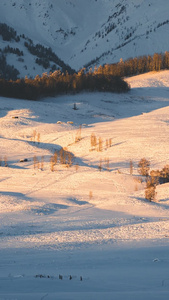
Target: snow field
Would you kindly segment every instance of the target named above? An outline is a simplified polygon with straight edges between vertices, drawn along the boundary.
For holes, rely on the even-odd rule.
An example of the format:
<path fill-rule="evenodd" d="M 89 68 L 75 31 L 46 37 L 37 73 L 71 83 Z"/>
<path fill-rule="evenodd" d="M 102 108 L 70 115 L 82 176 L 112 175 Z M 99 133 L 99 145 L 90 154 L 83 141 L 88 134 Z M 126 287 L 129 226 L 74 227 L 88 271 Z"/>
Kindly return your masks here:
<path fill-rule="evenodd" d="M 0 299 L 87 299 L 113 299 L 136 299 L 168 299 L 168 246 L 169 230 L 168 199 L 169 184 L 158 185 L 156 189 L 157 193 L 155 202 L 151 203 L 146 200 L 144 194 L 145 182 L 138 173 L 137 164 L 143 156 L 151 162 L 151 169 L 161 169 L 168 163 L 169 135 L 168 81 L 169 71 L 158 73 L 151 73 L 127 79 L 130 83 L 132 88 L 128 94 L 83 94 L 44 99 L 36 102 L 1 98 L 0 115 L 0 151 L 1 155 L 0 178 L 0 283 Z M 60 163 L 59 152 L 62 147 L 72 155 L 72 167 Z M 51 170 L 51 156 L 58 150 L 58 162 Z M 91 146 L 91 134 L 97 137 L 97 146 Z M 133 175 L 130 174 L 130 159 L 133 163 Z M 34 166 L 34 156 L 40 163 Z M 58 279 L 59 274 L 63 275 L 64 281 Z M 75 102 L 78 110 L 72 109 Z M 102 142 L 99 150 L 99 137 Z M 68 279 L 70 275 L 74 276 L 72 280 Z M 80 282 L 80 275 L 84 280 Z M 43 156 L 43 168 L 41 164 Z M 78 135 L 79 140 L 75 141 Z"/>

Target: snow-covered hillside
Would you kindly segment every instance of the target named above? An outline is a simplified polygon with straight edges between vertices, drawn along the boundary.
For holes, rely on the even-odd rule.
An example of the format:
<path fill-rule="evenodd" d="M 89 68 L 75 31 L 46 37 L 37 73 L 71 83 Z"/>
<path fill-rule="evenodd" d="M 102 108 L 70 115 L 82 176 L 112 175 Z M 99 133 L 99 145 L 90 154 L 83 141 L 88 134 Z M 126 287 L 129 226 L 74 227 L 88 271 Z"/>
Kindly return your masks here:
<path fill-rule="evenodd" d="M 168 0 L 149 0 L 137 0 L 133 1 L 123 0 L 84 0 L 55 0 L 46 1 L 36 0 L 7 0 L 0 0 L 0 15 L 1 23 L 5 23 L 15 29 L 19 35 L 23 34 L 27 37 L 33 40 L 34 44 L 39 43 L 47 47 L 51 47 L 54 52 L 67 64 L 77 70 L 87 64 L 91 65 L 118 62 L 120 58 L 124 59 L 137 56 L 164 52 L 169 50 L 169 41 L 167 38 L 168 34 L 169 22 L 168 10 L 169 6 Z M 0 48 L 2 49 L 8 44 L 12 47 L 17 47 L 24 52 L 24 62 L 18 60 L 14 54 L 8 55 L 7 59 L 9 64 L 13 64 L 20 72 L 21 76 L 34 76 L 44 71 L 44 68 L 38 66 L 35 62 L 36 57 L 28 53 L 24 46 L 24 42 L 21 38 L 20 44 L 13 41 L 8 43 L 0 39 Z M 45 70 L 49 71 L 53 64 Z"/>
<path fill-rule="evenodd" d="M 143 156 L 151 162 L 151 170 L 161 169 L 169 163 L 169 126 L 169 71 L 165 71 L 128 78 L 132 88 L 128 94 L 114 94 L 104 93 L 71 95 L 45 99 L 41 101 L 31 101 L 1 98 L 0 121 L 1 134 L 0 141 L 1 164 L 0 171 L 0 299 L 86 299 L 119 299 L 168 299 L 169 291 L 168 276 L 169 256 L 168 252 L 169 238 L 169 183 L 157 185 L 155 202 L 150 202 L 144 198 L 145 179 L 138 174 L 138 163 Z M 94 133 L 98 142 L 97 146 L 90 143 Z M 133 175 L 130 174 L 130 161 L 133 161 Z M 75 102 L 77 109 L 73 109 Z M 63 146 L 62 155 L 60 150 Z M 66 158 L 67 164 L 63 163 Z M 54 156 L 56 150 L 58 155 Z"/>

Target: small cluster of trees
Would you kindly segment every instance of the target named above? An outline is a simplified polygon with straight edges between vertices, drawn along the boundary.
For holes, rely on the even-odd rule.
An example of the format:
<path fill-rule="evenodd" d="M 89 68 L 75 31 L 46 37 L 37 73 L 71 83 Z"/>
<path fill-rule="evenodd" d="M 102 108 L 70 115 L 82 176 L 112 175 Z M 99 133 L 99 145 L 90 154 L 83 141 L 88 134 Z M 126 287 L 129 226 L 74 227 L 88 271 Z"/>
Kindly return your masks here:
<path fill-rule="evenodd" d="M 2 80 L 4 82 L 10 78 L 10 79 L 15 80 L 16 80 L 19 74 L 19 72 L 15 67 L 8 64 L 7 63 L 6 58 L 3 54 L 1 55 L 0 56 L 0 76 L 1 80 L 0 78 L 1 83 L 0 86 L 3 86 Z M 0 93 L 1 96 L 2 94 L 3 96 L 3 93 L 1 94 L 1 90 Z"/>
<path fill-rule="evenodd" d="M 164 54 L 155 53 L 153 56 L 148 55 L 147 57 L 146 55 L 142 56 L 128 59 L 125 62 L 121 59 L 119 63 L 111 64 L 107 64 L 103 66 L 100 66 L 94 71 L 101 74 L 112 74 L 112 75 L 124 77 L 136 75 L 152 71 L 158 71 L 166 69 L 169 69 L 169 52 L 166 51 Z"/>
<path fill-rule="evenodd" d="M 104 149 L 108 149 L 108 148 L 112 147 L 112 138 L 106 139 L 105 144 L 105 146 L 103 146 L 103 141 L 101 137 L 95 137 L 97 136 L 93 133 L 92 132 L 90 140 L 91 144 L 90 152 L 91 151 L 92 151 L 96 150 L 100 152 L 101 151 Z"/>
<path fill-rule="evenodd" d="M 15 40 L 17 42 L 21 41 L 20 40 L 20 37 L 18 36 L 16 31 L 11 27 L 4 23 L 0 23 L 0 34 L 2 37 L 4 41 L 8 41 Z"/>
<path fill-rule="evenodd" d="M 34 45 L 32 41 L 32 40 L 29 39 L 28 42 L 26 40 L 24 44 L 25 46 L 29 51 L 32 55 L 37 56 L 36 63 L 43 66 L 46 69 L 50 67 L 50 62 L 52 62 L 60 66 L 61 67 L 63 72 L 67 72 L 66 71 L 71 74 L 75 72 L 71 67 L 67 65 L 54 53 L 50 47 L 44 47 L 43 45 L 39 44 Z"/>
<path fill-rule="evenodd" d="M 145 194 L 145 198 L 150 201 L 155 200 L 155 196 L 156 194 L 155 189 L 156 191 L 156 185 L 158 184 L 158 180 L 154 177 L 153 176 L 149 176 L 150 164 L 150 160 L 149 162 L 146 158 L 142 158 L 139 162 L 138 167 L 138 171 L 140 175 L 145 176 L 146 176 L 146 183 Z"/>
<path fill-rule="evenodd" d="M 167 20 L 163 22 L 158 24 L 157 27 L 158 28 L 165 25 L 169 23 L 169 20 Z"/>
<path fill-rule="evenodd" d="M 153 170 L 150 172 L 150 176 L 158 179 L 158 183 L 161 184 L 169 182 L 169 165 L 165 165 L 161 170 Z"/>
<path fill-rule="evenodd" d="M 69 168 L 73 165 L 73 159 L 74 157 L 72 153 L 68 151 L 66 147 L 65 148 L 61 148 L 59 151 L 55 151 L 54 155 L 52 156 L 51 157 L 50 162 L 51 170 L 53 173 L 55 165 L 57 165 L 59 162 L 61 165 L 65 165 L 68 169 Z"/>
<path fill-rule="evenodd" d="M 10 47 L 9 45 L 7 46 L 3 49 L 3 53 L 12 53 L 17 55 L 18 56 L 23 56 L 23 51 L 22 51 L 17 48 Z"/>
<path fill-rule="evenodd" d="M 138 166 L 138 171 L 140 175 L 145 176 L 146 176 L 146 183 L 145 194 L 145 198 L 151 201 L 155 199 L 156 192 L 155 191 L 157 185 L 169 182 L 169 165 L 164 166 L 162 169 L 163 170 L 152 170 L 150 173 L 150 160 L 149 162 L 146 158 L 142 158 L 139 163 Z"/>
<path fill-rule="evenodd" d="M 54 53 L 50 47 L 44 47 L 43 45 L 39 44 L 34 45 L 32 40 L 28 38 L 23 34 L 19 36 L 15 30 L 11 27 L 4 23 L 0 23 L 0 36 L 1 34 L 3 40 L 5 41 L 9 41 L 13 40 L 17 42 L 19 42 L 21 38 L 25 39 L 25 43 L 24 44 L 31 54 L 37 57 L 35 61 L 37 64 L 42 65 L 44 69 L 47 69 L 51 67 L 52 71 L 56 70 L 56 65 L 57 65 L 62 69 L 62 73 L 67 71 L 71 74 L 75 72 L 70 66 L 66 64 Z M 9 46 L 8 46 L 2 51 L 1 49 L 0 51 L 5 54 L 6 53 L 13 53 L 19 56 L 23 56 L 23 52 L 21 51 L 17 48 L 13 48 Z M 10 79 L 14 80 L 12 76 L 7 76 L 5 73 L 5 77 L 1 76 L 1 77 Z M 51 66 L 50 65 L 51 62 L 55 63 Z"/>
<path fill-rule="evenodd" d="M 48 59 L 44 58 L 36 58 L 35 63 L 36 61 L 36 64 L 40 65 L 45 69 L 51 68 L 50 67 L 50 61 Z"/>
<path fill-rule="evenodd" d="M 101 31 L 96 32 L 95 37 L 96 39 L 96 37 L 101 38 L 101 37 L 104 38 L 106 36 L 118 26 L 114 23 L 110 23 L 106 26 L 105 26 L 103 30 Z"/>
<path fill-rule="evenodd" d="M 154 55 L 150 56 L 151 55 L 146 56 L 146 55 L 138 57 L 127 59 L 128 60 L 124 61 L 121 59 L 119 63 L 109 64 L 95 68 L 95 72 L 99 74 L 110 74 L 116 76 L 124 77 L 136 75 L 152 71 L 158 71 L 166 69 L 169 69 L 169 52 L 166 51 L 165 53 L 155 53 Z M 88 68 L 92 62 L 93 65 L 95 63 L 94 59 L 93 61 L 84 67 Z"/>
<path fill-rule="evenodd" d="M 49 96 L 55 96 L 60 94 L 73 93 L 77 93 L 83 91 L 95 91 L 120 92 L 126 92 L 130 89 L 128 83 L 121 78 L 117 76 L 108 75 L 100 74 L 93 72 L 86 73 L 82 70 L 78 73 L 70 74 L 66 73 L 66 74 L 56 71 L 50 74 L 44 73 L 41 77 L 37 75 L 34 79 L 30 79 L 26 77 L 25 79 L 17 79 L 16 81 L 0 79 L 0 95 L 3 96 L 17 98 L 27 99 L 34 100 L 40 97 Z"/>
<path fill-rule="evenodd" d="M 54 279 L 55 277 L 50 275 L 38 274 L 34 276 L 36 277 L 34 278 L 43 278 Z M 58 280 L 63 280 L 64 278 L 65 277 L 63 275 L 59 274 L 58 278 L 60 279 Z M 71 275 L 67 276 L 65 276 L 67 278 L 70 280 L 74 279 L 73 278 L 73 276 Z M 80 281 L 84 280 L 83 279 L 82 275 L 81 277 L 80 275 Z M 74 277 L 77 278 L 77 276 Z"/>

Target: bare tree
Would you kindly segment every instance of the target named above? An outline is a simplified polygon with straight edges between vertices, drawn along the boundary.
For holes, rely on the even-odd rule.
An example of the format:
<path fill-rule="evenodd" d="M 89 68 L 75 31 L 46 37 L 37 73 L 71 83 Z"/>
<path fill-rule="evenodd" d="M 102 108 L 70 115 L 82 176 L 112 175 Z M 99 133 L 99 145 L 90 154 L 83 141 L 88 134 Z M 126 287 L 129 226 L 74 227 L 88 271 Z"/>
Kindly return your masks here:
<path fill-rule="evenodd" d="M 130 161 L 130 175 L 134 174 L 133 173 L 133 163 L 131 159 Z"/>

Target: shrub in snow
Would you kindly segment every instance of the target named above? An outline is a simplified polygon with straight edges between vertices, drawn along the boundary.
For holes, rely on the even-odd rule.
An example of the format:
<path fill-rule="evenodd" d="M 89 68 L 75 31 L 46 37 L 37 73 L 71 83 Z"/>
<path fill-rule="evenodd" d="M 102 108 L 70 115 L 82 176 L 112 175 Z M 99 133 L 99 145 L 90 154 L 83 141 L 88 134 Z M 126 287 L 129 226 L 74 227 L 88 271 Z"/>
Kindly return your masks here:
<path fill-rule="evenodd" d="M 91 146 L 93 151 L 96 147 L 97 143 L 97 139 L 95 134 L 93 132 L 91 135 Z"/>
<path fill-rule="evenodd" d="M 146 158 L 142 158 L 139 162 L 138 166 L 138 170 L 139 174 L 143 175 L 144 176 L 148 176 L 150 167 L 150 163 Z"/>
<path fill-rule="evenodd" d="M 145 198 L 150 201 L 156 200 L 155 199 L 156 192 L 155 191 L 156 187 L 155 186 L 151 186 L 145 189 Z"/>
<path fill-rule="evenodd" d="M 151 171 L 151 176 L 147 177 L 146 183 L 146 187 L 148 188 L 152 186 L 157 186 L 159 182 L 158 179 L 158 177 L 157 176 L 153 176 Z"/>
<path fill-rule="evenodd" d="M 169 182 L 169 165 L 165 165 L 161 171 L 160 174 L 160 180 L 159 178 L 160 182 L 160 183 L 164 183 Z"/>
<path fill-rule="evenodd" d="M 165 165 L 162 169 L 163 170 L 152 170 L 150 173 L 151 177 L 152 177 L 156 178 L 157 184 L 159 183 L 161 184 L 169 182 L 169 165 Z"/>
<path fill-rule="evenodd" d="M 156 193 L 155 189 L 156 191 L 156 186 L 158 183 L 158 181 L 156 177 L 151 176 L 147 179 L 146 183 L 145 196 L 146 199 L 150 201 L 155 200 Z"/>

